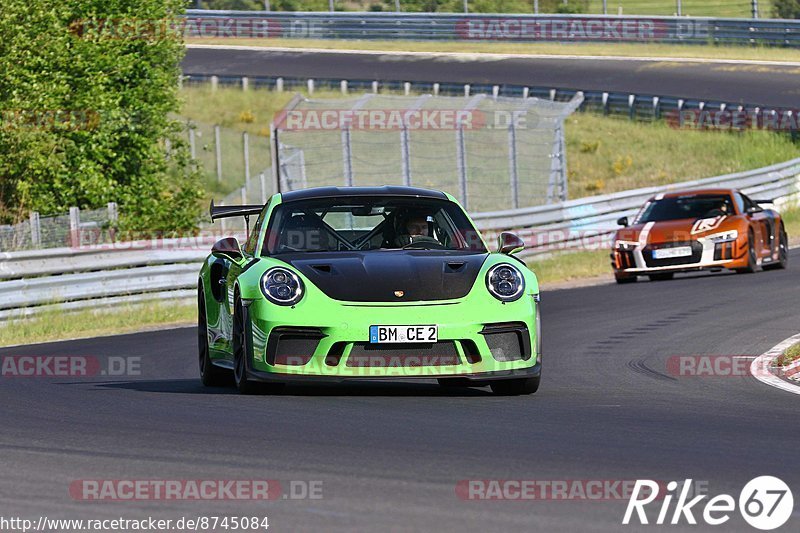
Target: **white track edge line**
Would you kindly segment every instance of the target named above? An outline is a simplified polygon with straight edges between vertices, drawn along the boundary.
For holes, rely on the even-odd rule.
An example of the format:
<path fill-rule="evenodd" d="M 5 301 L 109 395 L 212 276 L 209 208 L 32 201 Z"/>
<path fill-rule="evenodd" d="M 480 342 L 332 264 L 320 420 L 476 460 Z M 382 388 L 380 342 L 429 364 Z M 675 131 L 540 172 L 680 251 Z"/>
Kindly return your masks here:
<path fill-rule="evenodd" d="M 779 389 L 796 394 L 800 394 L 800 386 L 791 384 L 775 376 L 770 370 L 773 361 L 779 357 L 790 346 L 800 341 L 800 333 L 786 339 L 768 351 L 756 358 L 752 363 L 750 369 L 751 375 L 760 381 L 766 384 Z"/>

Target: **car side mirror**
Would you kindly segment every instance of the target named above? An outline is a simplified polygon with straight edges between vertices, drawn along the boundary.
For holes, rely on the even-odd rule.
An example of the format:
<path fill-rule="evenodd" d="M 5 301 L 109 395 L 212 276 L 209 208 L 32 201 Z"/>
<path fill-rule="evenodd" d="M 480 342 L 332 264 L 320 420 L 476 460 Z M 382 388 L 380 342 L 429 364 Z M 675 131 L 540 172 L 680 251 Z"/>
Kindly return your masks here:
<path fill-rule="evenodd" d="M 240 244 L 237 238 L 233 237 L 228 237 L 220 240 L 215 243 L 212 248 L 212 254 L 216 257 L 226 258 L 234 261 L 238 261 L 242 259 L 243 255 Z"/>
<path fill-rule="evenodd" d="M 628 217 L 626 216 L 620 218 L 616 221 L 619 226 L 628 227 L 629 223 Z"/>
<path fill-rule="evenodd" d="M 755 206 L 752 206 L 748 208 L 747 207 L 746 214 L 751 215 L 752 215 L 763 210 L 759 207 Z"/>
<path fill-rule="evenodd" d="M 525 247 L 524 241 L 514 233 L 506 232 L 502 232 L 498 239 L 498 253 L 509 254 L 509 255 L 520 251 Z"/>

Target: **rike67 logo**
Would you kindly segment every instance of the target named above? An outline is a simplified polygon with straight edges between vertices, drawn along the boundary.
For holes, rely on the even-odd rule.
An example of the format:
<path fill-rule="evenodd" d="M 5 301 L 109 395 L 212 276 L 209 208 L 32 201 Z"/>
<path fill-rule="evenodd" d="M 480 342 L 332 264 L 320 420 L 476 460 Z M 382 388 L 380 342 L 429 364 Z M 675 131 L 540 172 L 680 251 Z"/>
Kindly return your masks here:
<path fill-rule="evenodd" d="M 793 511 L 794 504 L 792 492 L 786 483 L 777 477 L 769 476 L 760 476 L 749 481 L 744 487 L 738 497 L 738 511 L 749 525 L 760 530 L 773 530 L 785 524 L 789 519 Z M 677 481 L 672 481 L 667 484 L 667 493 L 661 501 L 655 524 L 687 524 L 694 525 L 698 523 L 695 513 L 699 514 L 704 522 L 709 525 L 721 525 L 726 523 L 737 508 L 737 502 L 732 495 L 724 494 L 717 495 L 704 502 L 708 495 L 702 494 L 689 499 L 692 480 L 687 478 L 681 487 Z M 651 480 L 637 480 L 621 523 L 627 525 L 633 520 L 645 525 L 650 523 L 645 507 L 654 502 L 659 494 L 659 483 Z M 677 497 L 676 505 L 671 510 L 672 502 Z"/>

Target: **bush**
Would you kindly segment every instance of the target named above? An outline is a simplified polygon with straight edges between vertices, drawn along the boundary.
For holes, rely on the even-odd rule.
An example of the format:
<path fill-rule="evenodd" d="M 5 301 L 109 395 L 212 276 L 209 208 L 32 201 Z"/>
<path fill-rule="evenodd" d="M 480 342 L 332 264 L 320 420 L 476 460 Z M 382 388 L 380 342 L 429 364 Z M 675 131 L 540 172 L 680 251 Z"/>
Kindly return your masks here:
<path fill-rule="evenodd" d="M 0 21 L 0 121 L 0 220 L 13 221 L 34 210 L 44 215 L 65 213 L 71 205 L 92 210 L 115 200 L 120 206 L 122 229 L 185 230 L 196 226 L 200 193 L 198 176 L 190 168 L 186 147 L 180 137 L 180 125 L 168 117 L 180 108 L 176 89 L 183 49 L 181 35 L 156 22 L 171 20 L 183 10 L 183 0 L 60 0 L 3 0 Z M 165 156 L 165 140 L 169 140 L 172 148 L 169 162 Z M 121 25 L 123 21 L 138 21 L 138 27 Z"/>
<path fill-rule="evenodd" d="M 773 16 L 777 18 L 790 19 L 795 19 L 800 18 L 800 0 L 773 0 Z"/>

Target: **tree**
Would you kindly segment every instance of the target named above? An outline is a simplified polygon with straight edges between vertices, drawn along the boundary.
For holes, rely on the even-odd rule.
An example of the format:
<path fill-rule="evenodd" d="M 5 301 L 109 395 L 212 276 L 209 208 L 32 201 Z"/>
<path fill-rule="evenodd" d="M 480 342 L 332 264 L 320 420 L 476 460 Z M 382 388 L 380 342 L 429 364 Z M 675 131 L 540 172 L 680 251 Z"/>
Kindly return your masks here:
<path fill-rule="evenodd" d="M 800 18 L 800 0 L 774 0 L 773 5 L 773 14 L 776 18 L 791 19 L 795 19 Z"/>
<path fill-rule="evenodd" d="M 157 231 L 190 229 L 196 225 L 200 193 L 198 177 L 190 168 L 185 146 L 180 139 L 180 127 L 170 116 L 179 109 L 178 90 L 179 65 L 184 49 L 180 32 L 174 29 L 175 18 L 183 9 L 183 0 L 59 0 L 3 0 L 0 21 L 0 121 L 0 219 L 7 221 L 20 218 L 33 209 L 45 215 L 64 213 L 69 207 L 96 208 L 115 200 L 120 206 L 122 228 Z M 165 155 L 166 139 L 173 147 L 169 161 Z"/>

